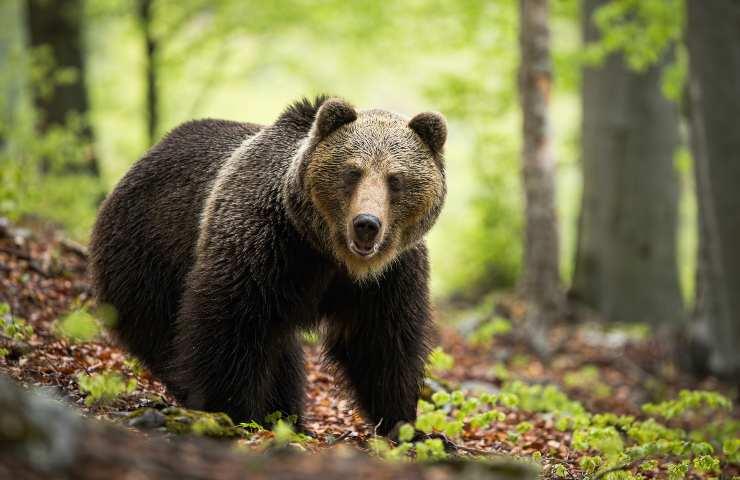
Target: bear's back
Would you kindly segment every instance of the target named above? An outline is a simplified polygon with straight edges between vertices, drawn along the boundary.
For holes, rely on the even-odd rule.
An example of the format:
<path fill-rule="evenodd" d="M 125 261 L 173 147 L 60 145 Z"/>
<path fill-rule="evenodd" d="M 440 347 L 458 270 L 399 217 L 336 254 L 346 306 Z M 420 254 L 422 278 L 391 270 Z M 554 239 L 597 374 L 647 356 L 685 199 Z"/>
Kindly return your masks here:
<path fill-rule="evenodd" d="M 190 259 L 192 247 L 197 239 L 201 208 L 219 169 L 232 153 L 246 139 L 257 133 L 263 127 L 254 124 L 220 120 L 207 119 L 187 122 L 174 129 L 135 163 L 110 195 L 101 210 L 94 234 L 114 234 L 109 229 L 114 225 L 120 226 L 114 230 L 129 237 L 121 240 L 143 242 L 150 247 L 157 245 L 165 255 Z M 98 232 L 99 228 L 107 231 Z"/>

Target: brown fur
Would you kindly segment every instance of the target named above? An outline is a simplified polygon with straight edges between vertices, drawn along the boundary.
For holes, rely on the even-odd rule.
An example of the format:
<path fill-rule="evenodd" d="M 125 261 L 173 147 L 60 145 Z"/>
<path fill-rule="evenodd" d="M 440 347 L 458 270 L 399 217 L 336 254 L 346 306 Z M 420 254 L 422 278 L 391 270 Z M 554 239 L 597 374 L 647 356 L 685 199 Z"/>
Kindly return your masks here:
<path fill-rule="evenodd" d="M 442 116 L 422 113 L 411 119 L 380 110 L 358 111 L 342 100 L 319 97 L 315 102 L 303 101 L 293 104 L 270 126 L 210 120 L 191 122 L 174 130 L 132 167 L 101 207 L 91 241 L 93 280 L 99 303 L 113 305 L 120 316 L 115 328 L 123 342 L 189 407 L 228 413 L 235 421 L 259 420 L 274 411 L 301 414 L 305 379 L 299 331 L 325 326 L 327 358 L 340 370 L 369 420 L 385 434 L 399 421 L 413 421 L 427 354 L 432 324 L 428 296 L 428 260 L 423 238 L 438 216 L 445 196 L 444 167 L 441 150 L 446 133 Z M 359 213 L 372 213 L 383 223 L 377 254 L 363 258 L 347 249 L 350 224 Z"/>

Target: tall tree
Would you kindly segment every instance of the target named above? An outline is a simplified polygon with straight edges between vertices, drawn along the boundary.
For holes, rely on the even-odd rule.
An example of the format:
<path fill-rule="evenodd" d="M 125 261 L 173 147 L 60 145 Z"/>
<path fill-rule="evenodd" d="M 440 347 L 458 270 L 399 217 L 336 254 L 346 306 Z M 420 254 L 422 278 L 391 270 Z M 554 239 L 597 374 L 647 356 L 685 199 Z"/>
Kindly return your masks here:
<path fill-rule="evenodd" d="M 21 68 L 15 54 L 21 50 L 24 43 L 22 31 L 23 27 L 23 10 L 19 2 L 13 1 L 0 2 L 0 65 L 3 65 L 0 69 L 0 155 L 8 143 L 11 129 L 19 127 L 18 113 L 25 97 L 26 84 L 25 72 Z"/>
<path fill-rule="evenodd" d="M 699 228 L 700 248 L 695 319 L 697 330 L 704 334 L 698 339 L 710 353 L 706 367 L 713 373 L 735 379 L 740 377 L 740 264 L 740 171 L 740 130 L 738 126 L 740 115 L 740 96 L 737 89 L 740 84 L 740 3 L 735 0 L 688 0 L 686 40 L 689 52 L 689 110 L 691 146 L 694 159 L 700 222 Z"/>
<path fill-rule="evenodd" d="M 145 50 L 146 100 L 147 124 L 147 129 L 149 144 L 154 144 L 159 126 L 158 105 L 158 87 L 157 82 L 159 43 L 155 37 L 153 31 L 153 0 L 137 0 L 137 15 L 144 38 Z"/>
<path fill-rule="evenodd" d="M 549 0 L 520 0 L 520 39 L 521 61 L 519 75 L 519 90 L 523 122 L 523 138 L 522 169 L 526 203 L 525 246 L 523 271 L 520 288 L 527 303 L 527 322 L 533 343 L 541 352 L 546 350 L 545 335 L 551 319 L 559 313 L 563 302 L 559 269 L 559 248 L 558 227 L 555 203 L 555 166 L 550 136 L 549 107 L 552 84 L 552 65 L 550 49 L 549 10 Z"/>
<path fill-rule="evenodd" d="M 572 296 L 593 308 L 610 321 L 661 324 L 679 321 L 683 316 L 683 305 L 678 276 L 676 245 L 677 237 L 679 185 L 673 159 L 674 151 L 679 141 L 677 105 L 666 98 L 661 91 L 661 71 L 672 60 L 669 53 L 644 71 L 630 70 L 622 53 L 612 53 L 601 65 L 583 68 L 581 152 L 583 170 L 583 191 Z M 582 11 L 582 35 L 586 43 L 597 42 L 601 35 L 593 21 L 594 13 L 611 0 L 584 0 Z"/>
<path fill-rule="evenodd" d="M 86 86 L 86 75 L 83 48 L 83 0 L 27 0 L 30 45 L 37 52 L 44 50 L 48 51 L 55 74 L 44 80 L 50 83 L 34 90 L 34 102 L 38 112 L 37 128 L 40 134 L 44 134 L 55 128 L 69 128 L 73 126 L 70 122 L 76 115 L 82 123 L 77 133 L 80 141 L 88 146 L 81 168 L 77 162 L 69 162 L 63 166 L 66 171 L 83 171 L 94 175 L 98 175 L 98 165 L 92 148 L 93 133 L 88 120 L 89 104 Z M 51 167 L 49 158 L 45 156 L 42 160 L 42 171 L 48 172 Z"/>

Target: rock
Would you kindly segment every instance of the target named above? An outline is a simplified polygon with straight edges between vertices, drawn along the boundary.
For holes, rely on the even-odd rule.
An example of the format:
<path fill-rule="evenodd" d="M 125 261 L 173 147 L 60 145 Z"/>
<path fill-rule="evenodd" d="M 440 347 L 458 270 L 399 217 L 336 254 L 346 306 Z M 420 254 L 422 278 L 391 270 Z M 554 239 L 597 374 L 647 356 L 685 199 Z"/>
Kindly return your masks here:
<path fill-rule="evenodd" d="M 137 416 L 129 420 L 128 424 L 129 426 L 141 429 L 155 429 L 164 426 L 166 422 L 166 417 L 160 411 L 150 408 L 146 408 L 144 412 Z"/>
<path fill-rule="evenodd" d="M 0 451 L 7 449 L 13 454 L 27 462 L 36 469 L 43 471 L 53 471 L 71 464 L 75 460 L 79 433 L 82 426 L 82 418 L 58 402 L 42 394 L 31 394 L 17 387 L 10 379 L 0 376 Z"/>
<path fill-rule="evenodd" d="M 474 393 L 483 393 L 498 394 L 500 391 L 499 387 L 491 383 L 482 381 L 472 380 L 463 382 L 460 386 L 460 390 L 467 391 Z"/>

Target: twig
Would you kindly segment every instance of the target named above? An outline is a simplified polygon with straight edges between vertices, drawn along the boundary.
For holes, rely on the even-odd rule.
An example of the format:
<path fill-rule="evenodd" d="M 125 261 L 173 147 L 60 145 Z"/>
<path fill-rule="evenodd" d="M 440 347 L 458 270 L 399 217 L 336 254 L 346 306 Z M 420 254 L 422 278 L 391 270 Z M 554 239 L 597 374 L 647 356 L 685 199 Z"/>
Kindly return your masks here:
<path fill-rule="evenodd" d="M 62 248 L 77 255 L 83 259 L 87 259 L 88 255 L 87 249 L 82 245 L 69 239 L 63 238 L 59 241 Z"/>
<path fill-rule="evenodd" d="M 352 432 L 348 430 L 344 432 L 335 439 L 333 440 L 332 444 L 334 444 L 338 443 L 342 441 L 351 435 L 353 433 Z"/>
<path fill-rule="evenodd" d="M 38 263 L 31 255 L 20 250 L 7 248 L 5 247 L 0 247 L 0 252 L 6 253 L 10 255 L 14 256 L 19 259 L 26 261 L 29 269 L 34 271 L 47 278 L 54 276 L 54 275 L 42 268 Z"/>

